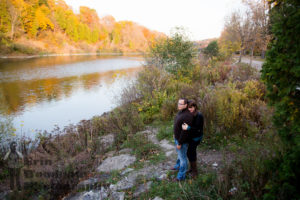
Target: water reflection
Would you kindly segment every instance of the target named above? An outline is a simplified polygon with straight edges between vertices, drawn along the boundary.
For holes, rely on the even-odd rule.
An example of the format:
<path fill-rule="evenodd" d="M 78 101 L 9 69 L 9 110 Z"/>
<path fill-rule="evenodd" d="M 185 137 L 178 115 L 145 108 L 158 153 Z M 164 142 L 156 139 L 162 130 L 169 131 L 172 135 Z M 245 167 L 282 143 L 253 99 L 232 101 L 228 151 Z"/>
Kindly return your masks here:
<path fill-rule="evenodd" d="M 24 129 L 40 129 L 51 130 L 55 124 L 62 126 L 66 125 L 71 122 L 77 122 L 82 119 L 91 117 L 109 110 L 113 107 L 112 99 L 134 78 L 136 73 L 141 69 L 142 61 L 141 59 L 125 57 L 109 57 L 99 58 L 98 56 L 84 57 L 81 56 L 77 57 L 73 57 L 33 59 L 22 61 L 11 61 L 7 63 L 0 63 L 0 114 L 14 117 L 15 127 L 24 126 Z"/>

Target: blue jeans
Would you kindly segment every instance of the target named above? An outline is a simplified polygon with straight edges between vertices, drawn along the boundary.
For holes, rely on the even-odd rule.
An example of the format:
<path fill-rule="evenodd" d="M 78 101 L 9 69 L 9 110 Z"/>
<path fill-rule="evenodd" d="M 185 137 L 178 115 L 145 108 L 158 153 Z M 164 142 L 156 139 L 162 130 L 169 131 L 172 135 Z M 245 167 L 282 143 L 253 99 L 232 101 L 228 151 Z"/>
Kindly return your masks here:
<path fill-rule="evenodd" d="M 179 170 L 179 171 L 177 175 L 177 179 L 180 180 L 184 180 L 185 178 L 186 173 L 188 166 L 187 155 L 188 143 L 185 143 L 181 145 L 181 149 L 179 151 L 176 147 L 177 144 L 178 146 L 178 142 L 175 138 L 175 147 L 178 155 L 176 163 L 174 167 L 175 169 Z"/>

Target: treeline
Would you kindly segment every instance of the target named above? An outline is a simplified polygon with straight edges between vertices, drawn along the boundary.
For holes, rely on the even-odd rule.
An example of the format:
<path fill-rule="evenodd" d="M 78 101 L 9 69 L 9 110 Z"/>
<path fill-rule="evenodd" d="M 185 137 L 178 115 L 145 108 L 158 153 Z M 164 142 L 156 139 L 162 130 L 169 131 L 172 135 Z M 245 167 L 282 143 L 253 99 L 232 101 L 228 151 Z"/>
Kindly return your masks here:
<path fill-rule="evenodd" d="M 126 52 L 145 51 L 148 47 L 149 43 L 154 42 L 156 37 L 164 36 L 160 33 L 150 30 L 131 21 L 121 21 L 117 22 L 112 16 L 107 16 L 100 18 L 95 10 L 84 6 L 80 7 L 79 14 L 75 14 L 71 8 L 62 0 L 0 0 L 0 44 L 3 53 L 9 53 L 20 50 L 21 52 L 30 53 L 25 51 L 24 46 L 30 46 L 34 49 L 39 49 L 39 51 L 54 52 L 61 52 L 66 51 L 71 52 L 86 51 L 91 52 L 101 51 Z"/>

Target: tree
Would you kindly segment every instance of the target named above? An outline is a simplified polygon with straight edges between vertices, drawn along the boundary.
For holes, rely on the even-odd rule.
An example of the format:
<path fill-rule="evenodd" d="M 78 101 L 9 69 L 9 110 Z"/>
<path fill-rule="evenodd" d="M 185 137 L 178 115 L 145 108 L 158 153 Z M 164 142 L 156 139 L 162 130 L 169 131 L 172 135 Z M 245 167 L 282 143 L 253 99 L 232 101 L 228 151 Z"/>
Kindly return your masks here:
<path fill-rule="evenodd" d="M 219 47 L 219 51 L 222 57 L 227 58 L 231 57 L 233 53 L 239 50 L 240 46 L 240 44 L 238 40 L 225 29 L 224 29 L 221 34 L 221 35 L 218 40 Z"/>
<path fill-rule="evenodd" d="M 8 12 L 8 7 L 7 0 L 0 0 L 0 32 L 5 33 L 8 31 L 8 27 L 10 26 L 10 16 Z"/>
<path fill-rule="evenodd" d="M 250 37 L 249 44 L 250 51 L 251 56 L 250 60 L 250 64 L 251 66 L 253 55 L 253 54 L 255 47 L 259 49 L 261 52 L 263 59 L 267 48 L 267 44 L 269 43 L 270 37 L 268 29 L 269 24 L 268 9 L 267 3 L 266 0 L 243 0 L 244 4 L 250 9 L 251 15 L 251 19 L 253 28 L 252 33 Z"/>
<path fill-rule="evenodd" d="M 23 0 L 9 0 L 7 1 L 8 5 L 8 8 L 10 16 L 11 22 L 11 31 L 10 33 L 11 41 L 12 39 L 13 41 L 16 28 L 19 24 L 19 19 L 21 15 L 22 9 L 24 8 L 24 4 Z"/>
<path fill-rule="evenodd" d="M 244 54 L 244 50 L 246 49 L 251 36 L 253 30 L 253 26 L 252 26 L 250 13 L 248 11 L 244 14 L 241 13 L 237 11 L 235 11 L 226 20 L 224 29 L 231 35 L 235 38 L 235 42 L 238 42 L 240 45 L 239 52 L 240 50 L 239 62 L 241 62 L 242 56 Z"/>
<path fill-rule="evenodd" d="M 266 61 L 263 66 L 262 71 L 262 77 L 267 87 L 267 94 L 270 104 L 275 107 L 274 124 L 277 128 L 278 133 L 284 145 L 283 149 L 283 153 L 279 154 L 270 164 L 270 169 L 273 175 L 267 185 L 265 199 L 300 199 L 299 187 L 300 183 L 300 122 L 300 66 L 300 42 L 299 38 L 300 32 L 300 15 L 299 11 L 300 5 L 300 1 L 296 0 L 273 0 L 269 2 L 272 7 L 270 13 L 270 19 L 272 38 L 267 52 Z"/>
<path fill-rule="evenodd" d="M 185 74 L 194 67 L 192 60 L 196 54 L 196 50 L 193 43 L 187 39 L 187 38 L 178 28 L 174 34 L 168 38 L 162 38 L 152 47 L 150 47 L 150 59 L 147 59 L 148 64 L 153 65 L 157 67 L 175 75 Z"/>
<path fill-rule="evenodd" d="M 209 57 L 211 59 L 213 57 L 218 56 L 219 52 L 219 49 L 217 41 L 213 41 L 209 43 L 207 47 L 203 50 L 203 53 Z"/>

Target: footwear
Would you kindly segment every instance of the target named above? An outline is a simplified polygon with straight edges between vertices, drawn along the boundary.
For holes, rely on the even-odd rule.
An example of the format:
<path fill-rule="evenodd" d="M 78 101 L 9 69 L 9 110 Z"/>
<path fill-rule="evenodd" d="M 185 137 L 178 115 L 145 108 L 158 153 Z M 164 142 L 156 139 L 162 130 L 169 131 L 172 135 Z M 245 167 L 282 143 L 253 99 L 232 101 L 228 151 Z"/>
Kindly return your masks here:
<path fill-rule="evenodd" d="M 169 170 L 178 171 L 178 169 L 173 167 Z"/>
<path fill-rule="evenodd" d="M 190 163 L 191 167 L 191 172 L 192 178 L 196 178 L 198 175 L 197 162 L 195 161 Z"/>

